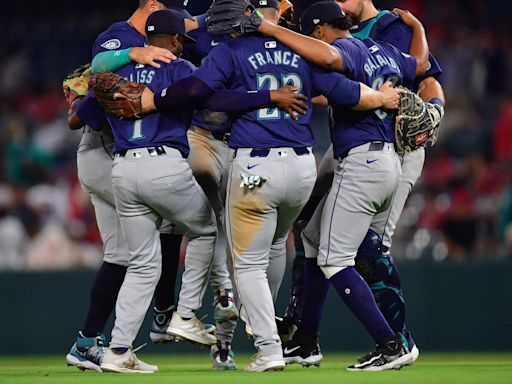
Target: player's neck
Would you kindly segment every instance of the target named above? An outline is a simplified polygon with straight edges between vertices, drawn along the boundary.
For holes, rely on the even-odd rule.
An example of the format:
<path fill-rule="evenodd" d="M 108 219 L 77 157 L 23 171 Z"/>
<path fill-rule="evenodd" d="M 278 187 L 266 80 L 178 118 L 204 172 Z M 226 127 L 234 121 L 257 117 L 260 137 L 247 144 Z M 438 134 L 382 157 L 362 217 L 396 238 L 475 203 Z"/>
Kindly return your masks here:
<path fill-rule="evenodd" d="M 351 38 L 352 37 L 351 33 L 347 30 L 336 30 L 336 31 L 330 38 L 331 41 L 328 41 L 329 44 L 331 44 L 337 39 Z"/>
<path fill-rule="evenodd" d="M 371 3 L 366 6 L 365 6 L 361 15 L 360 22 L 359 20 L 360 23 L 375 17 L 377 16 L 379 12 L 377 8 Z"/>
<path fill-rule="evenodd" d="M 131 26 L 144 36 L 146 36 L 145 31 L 145 26 L 147 19 L 149 15 L 142 9 L 137 9 L 127 21 Z"/>

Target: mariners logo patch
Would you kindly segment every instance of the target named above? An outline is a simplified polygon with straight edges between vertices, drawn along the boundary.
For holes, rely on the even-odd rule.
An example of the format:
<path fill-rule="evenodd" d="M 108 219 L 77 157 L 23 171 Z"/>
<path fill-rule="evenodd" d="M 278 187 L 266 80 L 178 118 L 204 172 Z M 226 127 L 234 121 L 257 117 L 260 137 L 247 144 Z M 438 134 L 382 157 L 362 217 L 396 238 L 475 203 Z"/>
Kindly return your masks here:
<path fill-rule="evenodd" d="M 119 48 L 121 45 L 121 44 L 120 40 L 116 39 L 111 39 L 101 44 L 101 48 L 102 47 L 108 50 L 111 50 Z"/>

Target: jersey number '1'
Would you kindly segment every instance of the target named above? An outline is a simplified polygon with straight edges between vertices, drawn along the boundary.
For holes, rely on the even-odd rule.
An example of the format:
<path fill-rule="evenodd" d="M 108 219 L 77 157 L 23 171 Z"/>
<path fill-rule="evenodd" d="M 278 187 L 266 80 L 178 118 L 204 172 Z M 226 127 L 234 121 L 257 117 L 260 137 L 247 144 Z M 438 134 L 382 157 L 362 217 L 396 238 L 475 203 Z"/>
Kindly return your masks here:
<path fill-rule="evenodd" d="M 286 86 L 288 85 L 298 87 L 298 92 L 301 92 L 302 88 L 302 78 L 297 74 L 293 73 L 283 74 L 279 79 L 275 74 L 266 73 L 257 75 L 257 87 L 258 91 L 263 90 L 276 90 L 282 86 Z M 269 120 L 285 118 L 290 118 L 290 115 L 276 108 L 263 108 L 258 110 L 257 115 L 258 120 Z"/>
<path fill-rule="evenodd" d="M 133 133 L 131 139 L 130 137 L 130 141 L 134 141 L 139 140 L 145 138 L 142 131 L 142 119 L 139 119 L 134 121 Z"/>

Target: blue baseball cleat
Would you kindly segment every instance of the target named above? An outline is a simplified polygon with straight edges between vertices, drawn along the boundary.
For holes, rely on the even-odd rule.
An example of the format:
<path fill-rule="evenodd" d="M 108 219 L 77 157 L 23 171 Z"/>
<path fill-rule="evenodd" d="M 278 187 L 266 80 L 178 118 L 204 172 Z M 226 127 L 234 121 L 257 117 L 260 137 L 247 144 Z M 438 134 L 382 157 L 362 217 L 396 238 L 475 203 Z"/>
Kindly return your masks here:
<path fill-rule="evenodd" d="M 106 337 L 101 334 L 95 337 L 85 337 L 80 331 L 77 339 L 66 356 L 66 361 L 69 366 L 75 366 L 81 370 L 85 370 L 87 369 L 94 370 L 98 372 L 103 372 L 100 367 L 106 347 Z"/>

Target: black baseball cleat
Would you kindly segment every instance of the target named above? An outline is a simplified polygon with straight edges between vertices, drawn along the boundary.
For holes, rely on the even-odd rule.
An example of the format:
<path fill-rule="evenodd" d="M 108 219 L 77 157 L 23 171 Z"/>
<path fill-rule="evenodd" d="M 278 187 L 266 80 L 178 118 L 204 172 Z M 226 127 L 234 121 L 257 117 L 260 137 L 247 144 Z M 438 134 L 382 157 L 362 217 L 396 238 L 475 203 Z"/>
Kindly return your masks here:
<path fill-rule="evenodd" d="M 393 369 L 399 369 L 406 365 L 410 365 L 413 359 L 413 357 L 407 349 L 399 332 L 393 338 L 385 342 L 378 343 L 375 351 L 368 354 L 358 359 L 357 363 L 348 367 L 347 371 L 381 371 Z"/>
<path fill-rule="evenodd" d="M 296 333 L 293 338 L 287 342 L 283 344 L 283 357 L 286 364 L 300 364 L 304 367 L 308 367 L 313 365 L 319 367 L 323 358 L 318 341 L 318 336 L 302 336 Z"/>

